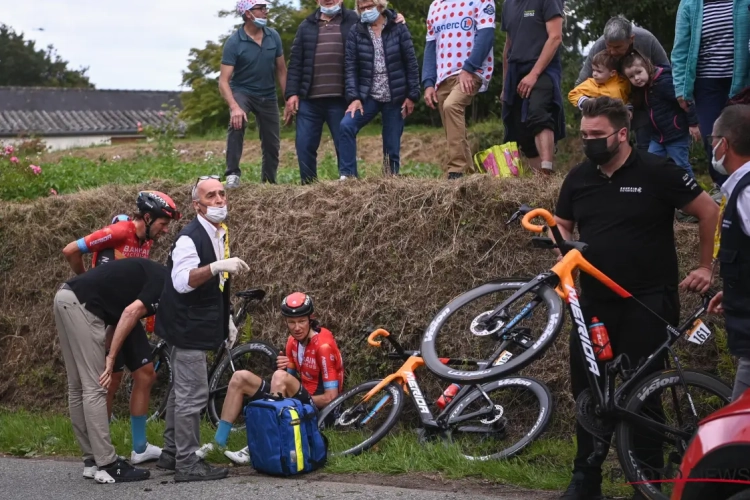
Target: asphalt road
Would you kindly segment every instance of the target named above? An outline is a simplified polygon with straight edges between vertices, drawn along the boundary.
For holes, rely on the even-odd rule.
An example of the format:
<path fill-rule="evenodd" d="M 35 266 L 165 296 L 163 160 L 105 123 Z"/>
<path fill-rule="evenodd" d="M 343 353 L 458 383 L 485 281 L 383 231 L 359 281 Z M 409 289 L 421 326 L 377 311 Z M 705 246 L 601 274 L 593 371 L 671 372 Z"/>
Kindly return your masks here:
<path fill-rule="evenodd" d="M 421 485 L 419 489 L 409 489 L 380 485 L 332 482 L 324 480 L 294 479 L 278 479 L 240 471 L 248 468 L 232 469 L 232 474 L 228 479 L 198 483 L 174 483 L 173 475 L 153 468 L 150 480 L 134 483 L 100 485 L 81 477 L 82 464 L 76 461 L 62 461 L 0 458 L 0 500 L 36 500 L 40 499 L 69 500 L 108 499 L 189 500 L 207 499 L 214 500 L 243 500 L 252 499 L 275 500 L 306 499 L 351 500 L 526 500 L 542 498 L 532 492 L 514 492 L 440 491 L 440 484 L 436 480 L 434 491 Z"/>

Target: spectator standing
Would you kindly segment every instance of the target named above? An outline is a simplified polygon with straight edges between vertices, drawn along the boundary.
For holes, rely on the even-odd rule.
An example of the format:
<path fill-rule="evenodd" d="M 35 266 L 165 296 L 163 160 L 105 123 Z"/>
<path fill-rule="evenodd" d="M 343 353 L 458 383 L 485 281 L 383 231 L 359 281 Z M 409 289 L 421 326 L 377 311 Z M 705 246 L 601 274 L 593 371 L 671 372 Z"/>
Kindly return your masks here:
<path fill-rule="evenodd" d="M 340 173 L 347 177 L 357 177 L 357 149 L 356 138 L 359 131 L 380 112 L 382 116 L 382 129 L 383 151 L 391 174 L 398 174 L 400 167 L 400 144 L 404 126 L 404 119 L 412 113 L 420 95 L 418 62 L 409 31 L 405 24 L 395 24 L 395 11 L 386 8 L 388 0 L 358 0 L 357 11 L 362 20 L 349 31 L 346 47 L 346 96 L 350 104 L 341 125 L 340 152 Z"/>
<path fill-rule="evenodd" d="M 280 124 L 279 107 L 276 92 L 276 82 L 280 85 L 283 94 L 285 90 L 287 72 L 280 35 L 273 29 L 267 27 L 267 0 L 239 0 L 236 9 L 245 24 L 228 38 L 224 45 L 219 80 L 219 88 L 222 96 L 230 107 L 231 116 L 227 137 L 226 160 L 226 188 L 239 187 L 241 171 L 239 166 L 243 150 L 244 136 L 247 123 L 247 113 L 252 112 L 255 116 L 261 143 L 262 157 L 261 182 L 275 183 L 279 161 L 280 139 Z"/>
<path fill-rule="evenodd" d="M 170 278 L 165 282 L 156 321 L 156 328 L 160 336 L 172 346 L 171 355 L 173 380 L 167 407 L 163 450 L 156 466 L 164 469 L 176 471 L 175 482 L 212 480 L 226 477 L 229 469 L 212 467 L 194 453 L 199 449 L 201 412 L 208 402 L 208 377 L 205 351 L 215 350 L 228 338 L 230 345 L 236 340 L 237 331 L 230 314 L 230 277 L 248 270 L 247 264 L 239 258 L 230 257 L 227 226 L 223 223 L 227 215 L 227 204 L 225 188 L 215 175 L 200 178 L 193 189 L 192 200 L 197 216 L 179 234 L 171 249 L 167 262 Z"/>
<path fill-rule="evenodd" d="M 670 67 L 654 67 L 651 61 L 634 52 L 624 58 L 622 62 L 622 69 L 634 87 L 644 89 L 645 93 L 645 105 L 651 119 L 653 132 L 648 152 L 663 156 L 669 156 L 678 165 L 694 177 L 689 156 L 691 137 L 697 142 L 701 142 L 701 136 L 698 125 L 698 120 L 693 105 L 689 105 L 686 111 L 682 108 L 674 94 L 674 88 Z"/>
<path fill-rule="evenodd" d="M 562 68 L 560 51 L 564 16 L 563 0 L 506 0 L 503 6 L 502 30 L 506 32 L 506 41 L 503 53 L 504 84 L 501 96 L 503 121 L 505 126 L 505 141 L 515 141 L 534 169 L 548 174 L 552 172 L 555 143 L 565 137 L 565 128 L 562 89 Z"/>
<path fill-rule="evenodd" d="M 634 49 L 647 58 L 656 66 L 665 67 L 670 66 L 670 61 L 664 49 L 656 37 L 648 30 L 635 26 L 628 20 L 621 16 L 611 18 L 606 24 L 603 36 L 596 41 L 589 52 L 576 82 L 576 86 L 592 76 L 592 62 L 593 56 L 601 51 L 606 50 L 618 61 Z M 641 91 L 637 89 L 632 89 L 630 102 L 634 105 L 631 129 L 634 133 L 638 149 L 647 151 L 650 145 L 652 130 L 651 124 L 648 114 L 643 107 L 643 96 Z"/>
<path fill-rule="evenodd" d="M 555 213 L 556 222 L 564 239 L 571 239 L 577 225 L 580 239 L 589 245 L 586 256 L 589 262 L 632 294 L 637 300 L 623 300 L 589 275 L 580 273 L 580 305 L 586 322 L 597 316 L 606 326 L 615 352 L 626 355 L 634 363 L 653 352 L 663 341 L 664 320 L 674 325 L 679 321 L 678 266 L 674 233 L 674 213 L 675 207 L 699 218 L 700 238 L 698 267 L 683 280 L 679 287 L 696 292 L 705 292 L 711 283 L 712 239 L 718 217 L 718 206 L 695 182 L 670 160 L 631 148 L 629 141 L 629 114 L 623 102 L 607 97 L 600 97 L 584 102 L 580 130 L 587 159 L 569 172 L 562 185 Z M 566 500 L 601 500 L 602 463 L 609 447 L 609 438 L 592 436 L 577 422 L 576 427 L 576 451 L 572 480 L 567 490 L 560 498 Z M 570 363 L 572 392 L 574 400 L 589 386 L 576 332 L 570 334 Z M 636 458 L 659 457 L 646 462 L 655 470 L 661 470 L 663 457 L 660 441 L 656 450 L 652 439 L 638 439 L 635 449 L 647 453 Z M 646 401 L 655 416 L 662 412 L 660 399 Z M 594 455 L 597 440 L 603 440 L 604 455 Z M 645 310 L 643 304 L 659 315 L 654 315 Z M 654 363 L 653 370 L 661 369 L 660 363 Z"/>
<path fill-rule="evenodd" d="M 715 122 L 728 100 L 750 84 L 750 64 L 748 60 L 748 44 L 750 40 L 750 0 L 681 0 L 678 8 L 672 61 L 675 93 L 683 109 L 687 109 L 690 102 L 694 100 L 707 157 L 711 157 L 710 133 Z M 711 167 L 709 171 L 714 182 L 720 186 L 728 177 L 718 173 Z"/>
<path fill-rule="evenodd" d="M 494 0 L 475 0 L 476 7 L 452 0 L 433 0 L 427 16 L 427 33 L 423 64 L 422 83 L 425 88 L 425 100 L 428 107 L 439 110 L 446 136 L 448 148 L 448 159 L 444 167 L 449 179 L 459 178 L 472 167 L 473 162 L 467 134 L 465 111 L 477 93 L 486 91 L 489 86 L 495 64 L 493 56 L 494 33 L 496 13 Z"/>
<path fill-rule="evenodd" d="M 723 291 L 719 292 L 708 306 L 711 313 L 723 313 L 726 321 L 727 344 L 731 354 L 739 358 L 732 398 L 735 402 L 750 387 L 750 191 L 750 120 L 750 105 L 733 105 L 725 108 L 715 123 L 710 139 L 712 146 L 712 163 L 717 172 L 729 177 L 721 186 L 723 211 L 721 225 L 717 227 L 718 244 L 715 248 L 715 256 L 721 264 L 720 272 L 723 282 Z"/>

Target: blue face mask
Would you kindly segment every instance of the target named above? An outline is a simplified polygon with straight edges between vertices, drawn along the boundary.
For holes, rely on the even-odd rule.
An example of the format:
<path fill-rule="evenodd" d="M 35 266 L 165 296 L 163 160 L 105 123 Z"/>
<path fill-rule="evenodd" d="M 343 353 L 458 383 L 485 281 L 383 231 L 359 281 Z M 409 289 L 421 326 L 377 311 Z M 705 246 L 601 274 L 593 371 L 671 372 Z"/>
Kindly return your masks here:
<path fill-rule="evenodd" d="M 255 18 L 253 21 L 254 25 L 259 28 L 262 28 L 266 26 L 267 24 L 267 19 L 263 18 Z"/>
<path fill-rule="evenodd" d="M 341 11 L 341 4 L 337 4 L 337 5 L 332 7 L 328 7 L 320 6 L 321 13 L 322 13 L 328 16 L 333 16 L 337 14 Z"/>
<path fill-rule="evenodd" d="M 380 14 L 376 8 L 371 8 L 361 13 L 361 21 L 366 24 L 371 24 L 375 22 L 380 16 Z"/>

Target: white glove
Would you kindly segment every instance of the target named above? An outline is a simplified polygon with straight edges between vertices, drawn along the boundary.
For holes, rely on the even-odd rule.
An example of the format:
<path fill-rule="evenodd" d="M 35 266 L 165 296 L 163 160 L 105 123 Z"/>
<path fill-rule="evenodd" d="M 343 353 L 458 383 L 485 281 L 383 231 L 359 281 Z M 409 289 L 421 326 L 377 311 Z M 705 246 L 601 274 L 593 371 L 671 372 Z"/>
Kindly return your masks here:
<path fill-rule="evenodd" d="M 231 350 L 232 349 L 237 339 L 238 335 L 238 330 L 233 320 L 233 316 L 230 316 L 228 326 L 229 333 L 227 350 Z"/>
<path fill-rule="evenodd" d="M 242 259 L 235 257 L 214 262 L 209 265 L 211 271 L 214 276 L 222 272 L 227 272 L 230 274 L 236 274 L 250 270 L 249 267 Z"/>

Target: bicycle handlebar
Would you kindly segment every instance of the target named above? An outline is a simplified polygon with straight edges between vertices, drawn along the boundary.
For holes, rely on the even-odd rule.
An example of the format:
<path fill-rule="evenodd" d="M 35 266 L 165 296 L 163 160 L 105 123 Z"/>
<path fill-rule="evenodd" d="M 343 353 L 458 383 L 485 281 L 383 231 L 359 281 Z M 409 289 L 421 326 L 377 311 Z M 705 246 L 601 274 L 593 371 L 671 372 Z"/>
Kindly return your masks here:
<path fill-rule="evenodd" d="M 556 223 L 554 217 L 548 210 L 540 208 L 532 210 L 524 215 L 522 221 L 522 225 L 527 231 L 538 233 L 542 233 L 546 230 L 545 226 L 536 225 L 531 223 L 531 220 L 537 217 L 542 217 L 550 228 L 555 227 Z"/>
<path fill-rule="evenodd" d="M 370 334 L 367 340 L 369 345 L 376 347 L 380 347 L 382 342 L 374 339 L 380 336 L 387 337 L 391 336 L 389 332 L 383 329 L 377 329 Z"/>

